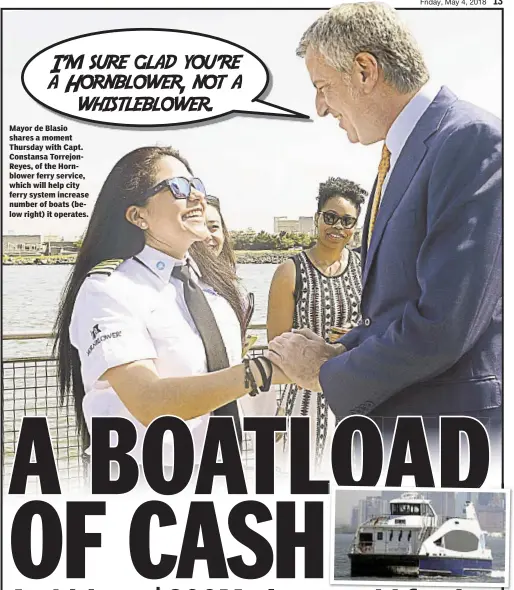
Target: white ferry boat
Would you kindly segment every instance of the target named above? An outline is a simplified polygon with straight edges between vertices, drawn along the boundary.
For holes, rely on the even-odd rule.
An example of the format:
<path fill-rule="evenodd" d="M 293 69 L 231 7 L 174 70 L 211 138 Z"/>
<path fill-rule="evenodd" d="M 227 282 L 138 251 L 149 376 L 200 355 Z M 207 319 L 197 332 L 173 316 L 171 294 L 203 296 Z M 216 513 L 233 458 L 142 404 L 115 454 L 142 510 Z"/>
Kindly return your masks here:
<path fill-rule="evenodd" d="M 352 576 L 380 577 L 432 575 L 470 576 L 492 572 L 492 558 L 491 551 L 485 547 L 485 534 L 480 528 L 474 507 L 470 502 L 466 504 L 462 518 L 453 517 L 441 523 L 430 502 L 418 493 L 408 492 L 389 502 L 389 514 L 372 518 L 359 526 L 349 552 Z"/>

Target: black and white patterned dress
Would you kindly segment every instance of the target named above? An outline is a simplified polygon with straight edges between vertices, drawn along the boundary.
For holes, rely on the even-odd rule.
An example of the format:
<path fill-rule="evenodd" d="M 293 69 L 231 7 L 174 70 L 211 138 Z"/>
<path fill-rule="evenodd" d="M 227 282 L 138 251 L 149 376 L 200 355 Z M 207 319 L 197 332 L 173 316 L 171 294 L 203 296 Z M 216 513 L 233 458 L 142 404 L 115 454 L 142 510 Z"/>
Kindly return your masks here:
<path fill-rule="evenodd" d="M 360 301 L 362 288 L 360 255 L 356 251 L 348 250 L 348 265 L 341 274 L 331 277 L 326 276 L 314 266 L 304 251 L 292 257 L 296 267 L 295 305 L 293 323 L 293 328 L 308 328 L 328 341 L 331 326 L 342 327 L 346 324 L 356 325 L 361 321 L 360 310 Z M 329 408 L 323 393 L 306 390 L 293 384 L 286 387 L 279 402 L 279 413 L 288 416 L 311 416 L 311 451 L 314 455 L 316 468 L 322 468 L 325 449 L 329 450 L 332 445 L 326 443 L 331 440 L 335 425 L 335 417 Z M 287 451 L 288 438 L 286 434 L 281 440 L 284 451 Z"/>

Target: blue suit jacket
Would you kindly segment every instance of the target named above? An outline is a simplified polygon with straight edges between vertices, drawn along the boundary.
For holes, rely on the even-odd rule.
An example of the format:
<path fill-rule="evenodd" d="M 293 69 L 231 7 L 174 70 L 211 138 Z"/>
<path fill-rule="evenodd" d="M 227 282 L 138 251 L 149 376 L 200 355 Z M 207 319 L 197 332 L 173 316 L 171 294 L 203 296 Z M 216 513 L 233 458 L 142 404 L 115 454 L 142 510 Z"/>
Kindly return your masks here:
<path fill-rule="evenodd" d="M 362 255 L 363 275 L 362 324 L 340 339 L 349 351 L 327 362 L 321 368 L 320 381 L 330 407 L 339 418 L 355 413 L 391 417 L 402 415 L 438 416 L 442 414 L 487 415 L 487 410 L 501 407 L 502 325 L 501 307 L 502 287 L 502 142 L 500 121 L 489 113 L 460 100 L 444 86 L 411 133 L 395 165 L 383 196 L 370 246 L 367 252 L 367 233 L 370 211 L 369 206 L 363 234 Z"/>

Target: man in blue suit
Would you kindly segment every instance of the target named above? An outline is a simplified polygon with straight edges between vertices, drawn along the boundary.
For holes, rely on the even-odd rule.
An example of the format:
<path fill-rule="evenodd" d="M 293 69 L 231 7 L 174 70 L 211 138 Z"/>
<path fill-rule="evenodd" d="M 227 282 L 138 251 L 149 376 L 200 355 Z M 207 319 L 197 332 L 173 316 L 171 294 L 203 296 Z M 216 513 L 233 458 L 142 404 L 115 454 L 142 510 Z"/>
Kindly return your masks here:
<path fill-rule="evenodd" d="M 307 330 L 284 334 L 271 341 L 269 357 L 296 383 L 314 391 L 322 390 L 337 417 L 360 414 L 393 419 L 399 415 L 417 415 L 437 421 L 439 415 L 466 415 L 501 424 L 502 314 L 502 142 L 500 121 L 489 113 L 457 98 L 448 88 L 433 86 L 418 46 L 393 9 L 380 3 L 348 4 L 333 8 L 306 30 L 299 47 L 316 90 L 316 105 L 319 116 L 334 115 L 352 143 L 371 144 L 383 140 L 382 157 L 367 211 L 362 240 L 362 323 L 331 346 Z"/>

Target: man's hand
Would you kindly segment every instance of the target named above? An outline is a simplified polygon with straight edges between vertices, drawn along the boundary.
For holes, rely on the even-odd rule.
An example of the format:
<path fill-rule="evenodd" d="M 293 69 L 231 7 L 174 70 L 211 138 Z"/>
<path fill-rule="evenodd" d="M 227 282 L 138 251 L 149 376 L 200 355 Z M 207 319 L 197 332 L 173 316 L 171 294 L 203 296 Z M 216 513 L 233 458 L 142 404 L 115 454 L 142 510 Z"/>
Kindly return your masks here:
<path fill-rule="evenodd" d="M 323 339 L 307 328 L 285 333 L 273 339 L 269 344 L 269 350 L 266 356 L 286 374 L 290 379 L 301 387 L 313 391 L 321 391 L 319 380 L 320 367 L 328 360 L 346 351 L 342 344 L 328 344 Z"/>
<path fill-rule="evenodd" d="M 272 385 L 284 385 L 289 384 L 293 382 L 283 371 L 278 365 L 274 364 L 273 363 Z"/>

